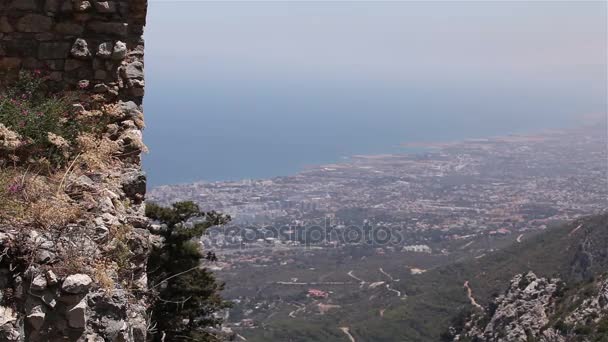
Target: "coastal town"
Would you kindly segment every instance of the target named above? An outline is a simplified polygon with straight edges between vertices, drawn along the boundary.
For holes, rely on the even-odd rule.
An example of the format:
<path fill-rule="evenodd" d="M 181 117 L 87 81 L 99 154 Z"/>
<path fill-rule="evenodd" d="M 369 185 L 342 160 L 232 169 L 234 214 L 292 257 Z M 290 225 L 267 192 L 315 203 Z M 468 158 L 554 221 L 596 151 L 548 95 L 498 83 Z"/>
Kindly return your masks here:
<path fill-rule="evenodd" d="M 295 175 L 263 180 L 246 180 L 231 182 L 200 182 L 191 184 L 161 186 L 153 189 L 149 195 L 150 200 L 166 204 L 182 200 L 193 200 L 206 210 L 216 210 L 233 216 L 233 225 L 248 226 L 299 226 L 326 225 L 327 220 L 335 227 L 372 225 L 409 232 L 427 232 L 444 236 L 477 234 L 482 232 L 494 234 L 510 234 L 545 228 L 548 223 L 604 210 L 608 203 L 608 183 L 605 127 L 596 126 L 530 135 L 517 135 L 439 144 L 426 144 L 427 149 L 424 153 L 365 156 L 354 156 L 349 161 L 307 169 Z"/>

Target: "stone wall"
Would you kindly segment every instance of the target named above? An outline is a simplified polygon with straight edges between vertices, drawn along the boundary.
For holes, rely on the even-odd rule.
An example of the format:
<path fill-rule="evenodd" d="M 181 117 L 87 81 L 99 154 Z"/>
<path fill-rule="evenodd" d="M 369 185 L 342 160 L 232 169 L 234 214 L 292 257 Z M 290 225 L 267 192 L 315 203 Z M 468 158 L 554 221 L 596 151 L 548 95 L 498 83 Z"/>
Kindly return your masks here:
<path fill-rule="evenodd" d="M 107 95 L 108 100 L 117 99 L 132 100 L 140 104 L 144 94 L 143 65 L 144 46 L 142 36 L 146 18 L 147 0 L 113 0 L 109 1 L 61 0 L 0 0 L 0 73 L 7 79 L 7 75 L 21 69 L 36 69 L 45 71 L 52 86 L 61 89 L 76 87 Z"/>
<path fill-rule="evenodd" d="M 110 341 L 145 342 L 147 333 L 146 311 L 148 307 L 146 265 L 150 242 L 144 210 L 145 180 L 141 167 L 143 117 L 144 73 L 144 45 L 142 36 L 146 18 L 147 0 L 84 1 L 80 0 L 0 0 L 0 87 L 18 76 L 20 70 L 39 70 L 51 91 L 74 90 L 81 95 L 73 105 L 85 114 L 107 104 L 114 104 L 118 111 L 107 124 L 105 133 L 119 148 L 120 166 L 103 171 L 74 176 L 66 172 L 65 187 L 70 189 L 74 201 L 89 200 L 85 205 L 92 219 L 77 224 L 71 224 L 56 231 L 0 224 L 0 341 Z M 103 260 L 116 245 L 117 238 L 109 232 L 123 231 L 122 239 L 128 249 L 122 270 L 124 275 L 108 273 L 105 285 L 90 264 L 77 272 L 67 271 L 57 261 L 69 253 L 92 260 Z"/>

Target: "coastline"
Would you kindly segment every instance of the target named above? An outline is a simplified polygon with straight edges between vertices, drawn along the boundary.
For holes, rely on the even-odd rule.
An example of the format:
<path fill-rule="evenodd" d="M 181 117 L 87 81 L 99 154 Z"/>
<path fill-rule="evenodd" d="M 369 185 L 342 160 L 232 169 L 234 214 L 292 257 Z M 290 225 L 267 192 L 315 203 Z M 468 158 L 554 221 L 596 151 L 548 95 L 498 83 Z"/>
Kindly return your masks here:
<path fill-rule="evenodd" d="M 354 160 L 379 160 L 392 157 L 408 157 L 423 155 L 426 153 L 434 153 L 441 152 L 446 149 L 461 147 L 468 144 L 514 143 L 535 142 L 539 142 L 546 141 L 552 135 L 557 135 L 586 128 L 592 126 L 598 129 L 597 125 L 587 123 L 573 127 L 566 127 L 558 129 L 548 128 L 538 130 L 522 132 L 513 132 L 500 135 L 495 135 L 483 138 L 466 138 L 458 140 L 444 141 L 418 141 L 406 142 L 399 144 L 399 148 L 405 151 L 394 153 L 360 154 L 354 154 L 350 156 L 344 156 L 332 162 L 306 165 L 289 174 L 271 176 L 269 177 L 258 177 L 220 180 L 205 180 L 203 179 L 166 184 L 155 185 L 150 188 L 151 192 L 160 188 L 185 186 L 196 184 L 232 184 L 246 182 L 252 182 L 270 180 L 274 180 L 297 176 L 300 174 L 316 170 L 339 167 L 340 168 Z M 606 122 L 600 122 L 600 125 L 606 125 Z"/>

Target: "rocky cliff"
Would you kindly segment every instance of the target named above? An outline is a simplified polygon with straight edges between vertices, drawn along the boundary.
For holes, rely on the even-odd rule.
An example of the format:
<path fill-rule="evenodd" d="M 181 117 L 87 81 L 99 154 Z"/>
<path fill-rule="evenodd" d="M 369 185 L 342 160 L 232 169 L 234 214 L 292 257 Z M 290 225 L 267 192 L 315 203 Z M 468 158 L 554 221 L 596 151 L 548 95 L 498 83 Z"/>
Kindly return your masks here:
<path fill-rule="evenodd" d="M 486 310 L 473 313 L 467 320 L 462 331 L 454 340 L 461 341 L 542 341 L 546 342 L 573 341 L 608 341 L 608 277 L 602 276 L 569 289 L 561 280 L 538 277 L 533 273 L 515 275 L 506 293 L 495 298 Z"/>
<path fill-rule="evenodd" d="M 146 313 L 149 303 L 147 295 L 146 262 L 150 243 L 144 211 L 145 177 L 141 170 L 140 157 L 145 148 L 142 141 L 144 80 L 143 35 L 147 5 L 146 0 L 87 1 L 83 0 L 0 0 L 0 59 L 1 89 L 19 77 L 19 73 L 28 70 L 43 78 L 45 90 L 51 97 L 57 94 L 72 101 L 69 119 L 62 119 L 61 124 L 71 129 L 79 127 L 71 143 L 49 131 L 45 133 L 45 144 L 58 151 L 66 162 L 61 164 L 42 157 L 32 140 L 6 122 L 0 122 L 0 257 L 0 341 L 145 341 L 148 325 Z M 48 127 L 43 125 L 28 119 L 32 127 Z M 20 99 L 11 99 L 13 106 L 21 106 Z M 42 122 L 45 114 L 42 110 L 36 117 Z"/>
<path fill-rule="evenodd" d="M 543 233 L 532 239 L 525 245 L 520 244 L 514 249 L 505 254 L 504 263 L 525 265 L 533 271 L 515 275 L 506 285 L 506 290 L 489 301 L 485 308 L 472 308 L 470 312 L 464 311 L 455 319 L 448 335 L 459 341 L 543 341 L 547 342 L 574 341 L 608 341 L 608 274 L 606 273 L 608 260 L 608 217 L 605 213 L 579 219 Z M 541 267 L 534 267 L 537 263 Z"/>

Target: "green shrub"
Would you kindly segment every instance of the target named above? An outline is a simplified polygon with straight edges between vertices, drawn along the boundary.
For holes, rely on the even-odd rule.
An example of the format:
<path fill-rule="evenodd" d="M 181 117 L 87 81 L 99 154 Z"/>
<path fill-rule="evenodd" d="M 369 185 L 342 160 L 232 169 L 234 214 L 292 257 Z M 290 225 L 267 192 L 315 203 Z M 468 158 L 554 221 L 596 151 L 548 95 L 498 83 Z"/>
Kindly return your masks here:
<path fill-rule="evenodd" d="M 574 333 L 577 335 L 588 335 L 592 333 L 593 331 L 593 330 L 590 326 L 582 325 L 577 325 L 574 330 Z"/>
<path fill-rule="evenodd" d="M 554 328 L 562 334 L 567 334 L 571 327 L 561 319 L 555 323 Z"/>
<path fill-rule="evenodd" d="M 602 334 L 606 334 L 608 337 L 608 317 L 604 317 L 598 322 L 597 327 L 597 332 Z"/>
<path fill-rule="evenodd" d="M 52 162 L 59 163 L 69 157 L 70 147 L 74 144 L 77 137 L 82 128 L 76 117 L 77 113 L 73 108 L 72 101 L 66 96 L 48 94 L 44 88 L 43 77 L 37 72 L 31 73 L 23 71 L 16 82 L 0 93 L 0 122 L 10 130 L 20 135 L 21 145 L 15 153 L 25 157 L 46 158 Z"/>

